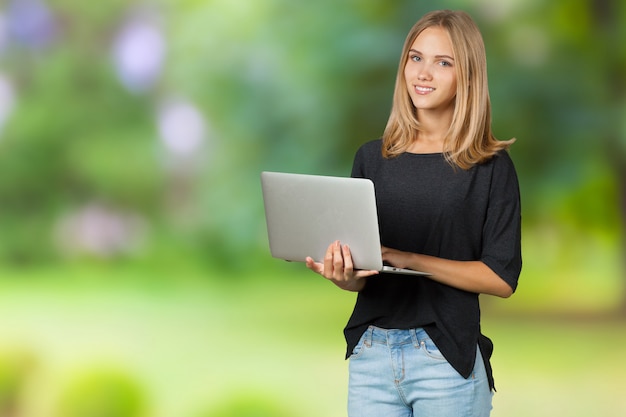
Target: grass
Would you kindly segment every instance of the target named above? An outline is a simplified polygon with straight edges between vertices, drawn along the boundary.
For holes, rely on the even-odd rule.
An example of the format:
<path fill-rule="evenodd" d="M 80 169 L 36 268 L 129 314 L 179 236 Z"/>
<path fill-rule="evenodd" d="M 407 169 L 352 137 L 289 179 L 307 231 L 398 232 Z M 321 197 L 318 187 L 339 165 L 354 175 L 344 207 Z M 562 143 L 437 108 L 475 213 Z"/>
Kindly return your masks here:
<path fill-rule="evenodd" d="M 491 317 L 486 319 L 482 329 L 492 337 L 496 346 L 492 362 L 495 369 L 498 392 L 494 398 L 494 417 L 553 416 L 581 417 L 590 415 L 608 417 L 626 416 L 626 400 L 622 394 L 624 365 L 626 361 L 626 353 L 622 347 L 626 341 L 626 323 L 622 321 L 599 322 L 594 320 L 532 319 L 517 318 L 497 319 Z"/>
<path fill-rule="evenodd" d="M 80 376 L 106 368 L 123 370 L 141 387 L 148 407 L 142 417 L 248 417 L 250 408 L 273 417 L 295 417 L 344 416 L 347 376 L 342 329 L 351 311 L 355 295 L 339 291 L 330 284 L 296 267 L 286 266 L 279 277 L 229 274 L 222 273 L 219 280 L 188 271 L 170 276 L 166 271 L 148 274 L 132 268 L 72 269 L 26 272 L 0 282 L 0 358 L 19 356 L 27 369 L 20 396 L 20 417 L 53 417 L 61 397 Z M 538 319 L 536 315 L 503 315 L 500 302 L 484 311 L 483 329 L 497 345 L 493 360 L 498 391 L 494 399 L 493 417 L 588 416 L 618 417 L 626 414 L 626 400 L 621 393 L 626 350 L 626 321 Z"/>

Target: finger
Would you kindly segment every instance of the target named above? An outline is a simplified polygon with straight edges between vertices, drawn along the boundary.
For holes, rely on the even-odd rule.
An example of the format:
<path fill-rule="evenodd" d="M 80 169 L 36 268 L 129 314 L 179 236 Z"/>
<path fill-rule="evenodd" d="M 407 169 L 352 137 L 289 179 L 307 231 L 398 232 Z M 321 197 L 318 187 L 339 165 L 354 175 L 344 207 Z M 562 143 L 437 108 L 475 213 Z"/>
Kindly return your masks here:
<path fill-rule="evenodd" d="M 324 275 L 323 274 L 323 270 L 324 268 L 322 263 L 318 263 L 314 261 L 311 257 L 307 257 L 305 260 L 307 268 L 316 273 Z"/>
<path fill-rule="evenodd" d="M 342 252 L 344 263 L 344 274 L 346 275 L 350 275 L 350 277 L 353 273 L 353 267 L 354 269 L 353 261 L 351 255 L 350 249 L 348 245 L 343 245 L 343 254 Z"/>
<path fill-rule="evenodd" d="M 335 242 L 328 247 L 324 257 L 323 268 L 323 275 L 327 278 L 331 278 L 332 276 L 333 271 L 334 249 L 336 242 Z"/>
<path fill-rule="evenodd" d="M 371 276 L 380 274 L 379 273 L 379 271 L 375 270 L 359 270 L 355 275 L 356 278 L 358 279 L 365 278 Z"/>
<path fill-rule="evenodd" d="M 337 241 L 334 246 L 333 251 L 333 276 L 336 278 L 343 278 L 344 273 L 344 261 L 341 244 Z"/>

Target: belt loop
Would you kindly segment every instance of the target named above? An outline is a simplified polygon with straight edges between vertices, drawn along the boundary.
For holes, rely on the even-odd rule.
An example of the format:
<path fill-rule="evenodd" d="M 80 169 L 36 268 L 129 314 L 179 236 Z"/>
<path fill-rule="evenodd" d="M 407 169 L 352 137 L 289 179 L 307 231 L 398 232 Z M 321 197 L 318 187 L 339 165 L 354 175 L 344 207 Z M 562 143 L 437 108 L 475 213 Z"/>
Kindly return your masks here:
<path fill-rule="evenodd" d="M 415 346 L 413 347 L 419 348 L 419 342 L 417 338 L 416 329 L 412 328 L 410 329 L 409 329 L 413 345 Z"/>
<path fill-rule="evenodd" d="M 366 331 L 366 333 L 364 341 L 365 346 L 369 348 L 369 347 L 373 346 L 372 345 L 374 326 L 370 325 Z"/>

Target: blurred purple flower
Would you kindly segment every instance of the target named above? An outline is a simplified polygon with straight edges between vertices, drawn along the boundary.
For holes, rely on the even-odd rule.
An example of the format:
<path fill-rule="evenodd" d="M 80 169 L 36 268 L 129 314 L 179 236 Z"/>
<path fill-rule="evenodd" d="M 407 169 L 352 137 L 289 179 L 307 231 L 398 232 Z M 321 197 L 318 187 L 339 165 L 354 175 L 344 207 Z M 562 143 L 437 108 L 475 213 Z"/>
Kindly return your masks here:
<path fill-rule="evenodd" d="M 165 39 L 159 28 L 150 23 L 135 19 L 126 24 L 118 35 L 113 48 L 113 55 L 118 74 L 125 87 L 134 92 L 142 92 L 148 90 L 156 81 L 162 70 L 165 53 Z"/>
<path fill-rule="evenodd" d="M 140 249 L 144 240 L 146 231 L 146 223 L 144 219 L 135 214 L 122 212 L 96 202 L 90 203 L 74 212 L 68 213 L 57 222 L 56 229 L 57 243 L 64 252 L 71 255 L 88 254 L 104 257 L 135 253 Z"/>
<path fill-rule="evenodd" d="M 14 39 L 17 43 L 34 48 L 39 48 L 47 46 L 54 39 L 56 30 L 54 18 L 49 8 L 40 0 L 11 0 L 8 5 L 6 16 L 6 29 L 10 39 Z"/>
<path fill-rule="evenodd" d="M 158 119 L 158 124 L 160 136 L 162 141 L 169 152 L 177 156 L 184 157 L 191 157 L 199 150 L 202 145 L 205 138 L 206 130 L 206 125 L 204 117 L 201 113 L 193 104 L 180 100 L 174 100 L 162 104 L 159 110 Z"/>

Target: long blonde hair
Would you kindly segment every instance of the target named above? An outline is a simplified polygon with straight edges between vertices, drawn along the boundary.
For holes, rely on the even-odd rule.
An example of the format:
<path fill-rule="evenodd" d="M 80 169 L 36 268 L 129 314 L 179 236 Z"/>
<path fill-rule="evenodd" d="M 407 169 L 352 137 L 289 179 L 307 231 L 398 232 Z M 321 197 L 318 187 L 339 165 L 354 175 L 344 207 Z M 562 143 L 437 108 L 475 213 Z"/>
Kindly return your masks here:
<path fill-rule="evenodd" d="M 468 169 L 487 160 L 500 150 L 508 148 L 515 140 L 499 141 L 494 137 L 491 128 L 491 106 L 488 88 L 486 55 L 483 39 L 479 29 L 473 20 L 467 13 L 460 11 L 441 10 L 431 12 L 425 15 L 412 27 L 407 36 L 403 47 L 397 74 L 391 113 L 383 135 L 383 156 L 387 158 L 394 157 L 406 151 L 421 129 L 414 106 L 408 92 L 404 75 L 404 69 L 408 61 L 410 48 L 419 34 L 428 27 L 440 27 L 447 31 L 450 38 L 455 59 L 457 82 L 457 88 L 452 122 L 444 140 L 444 155 L 450 163 L 464 169 Z"/>

